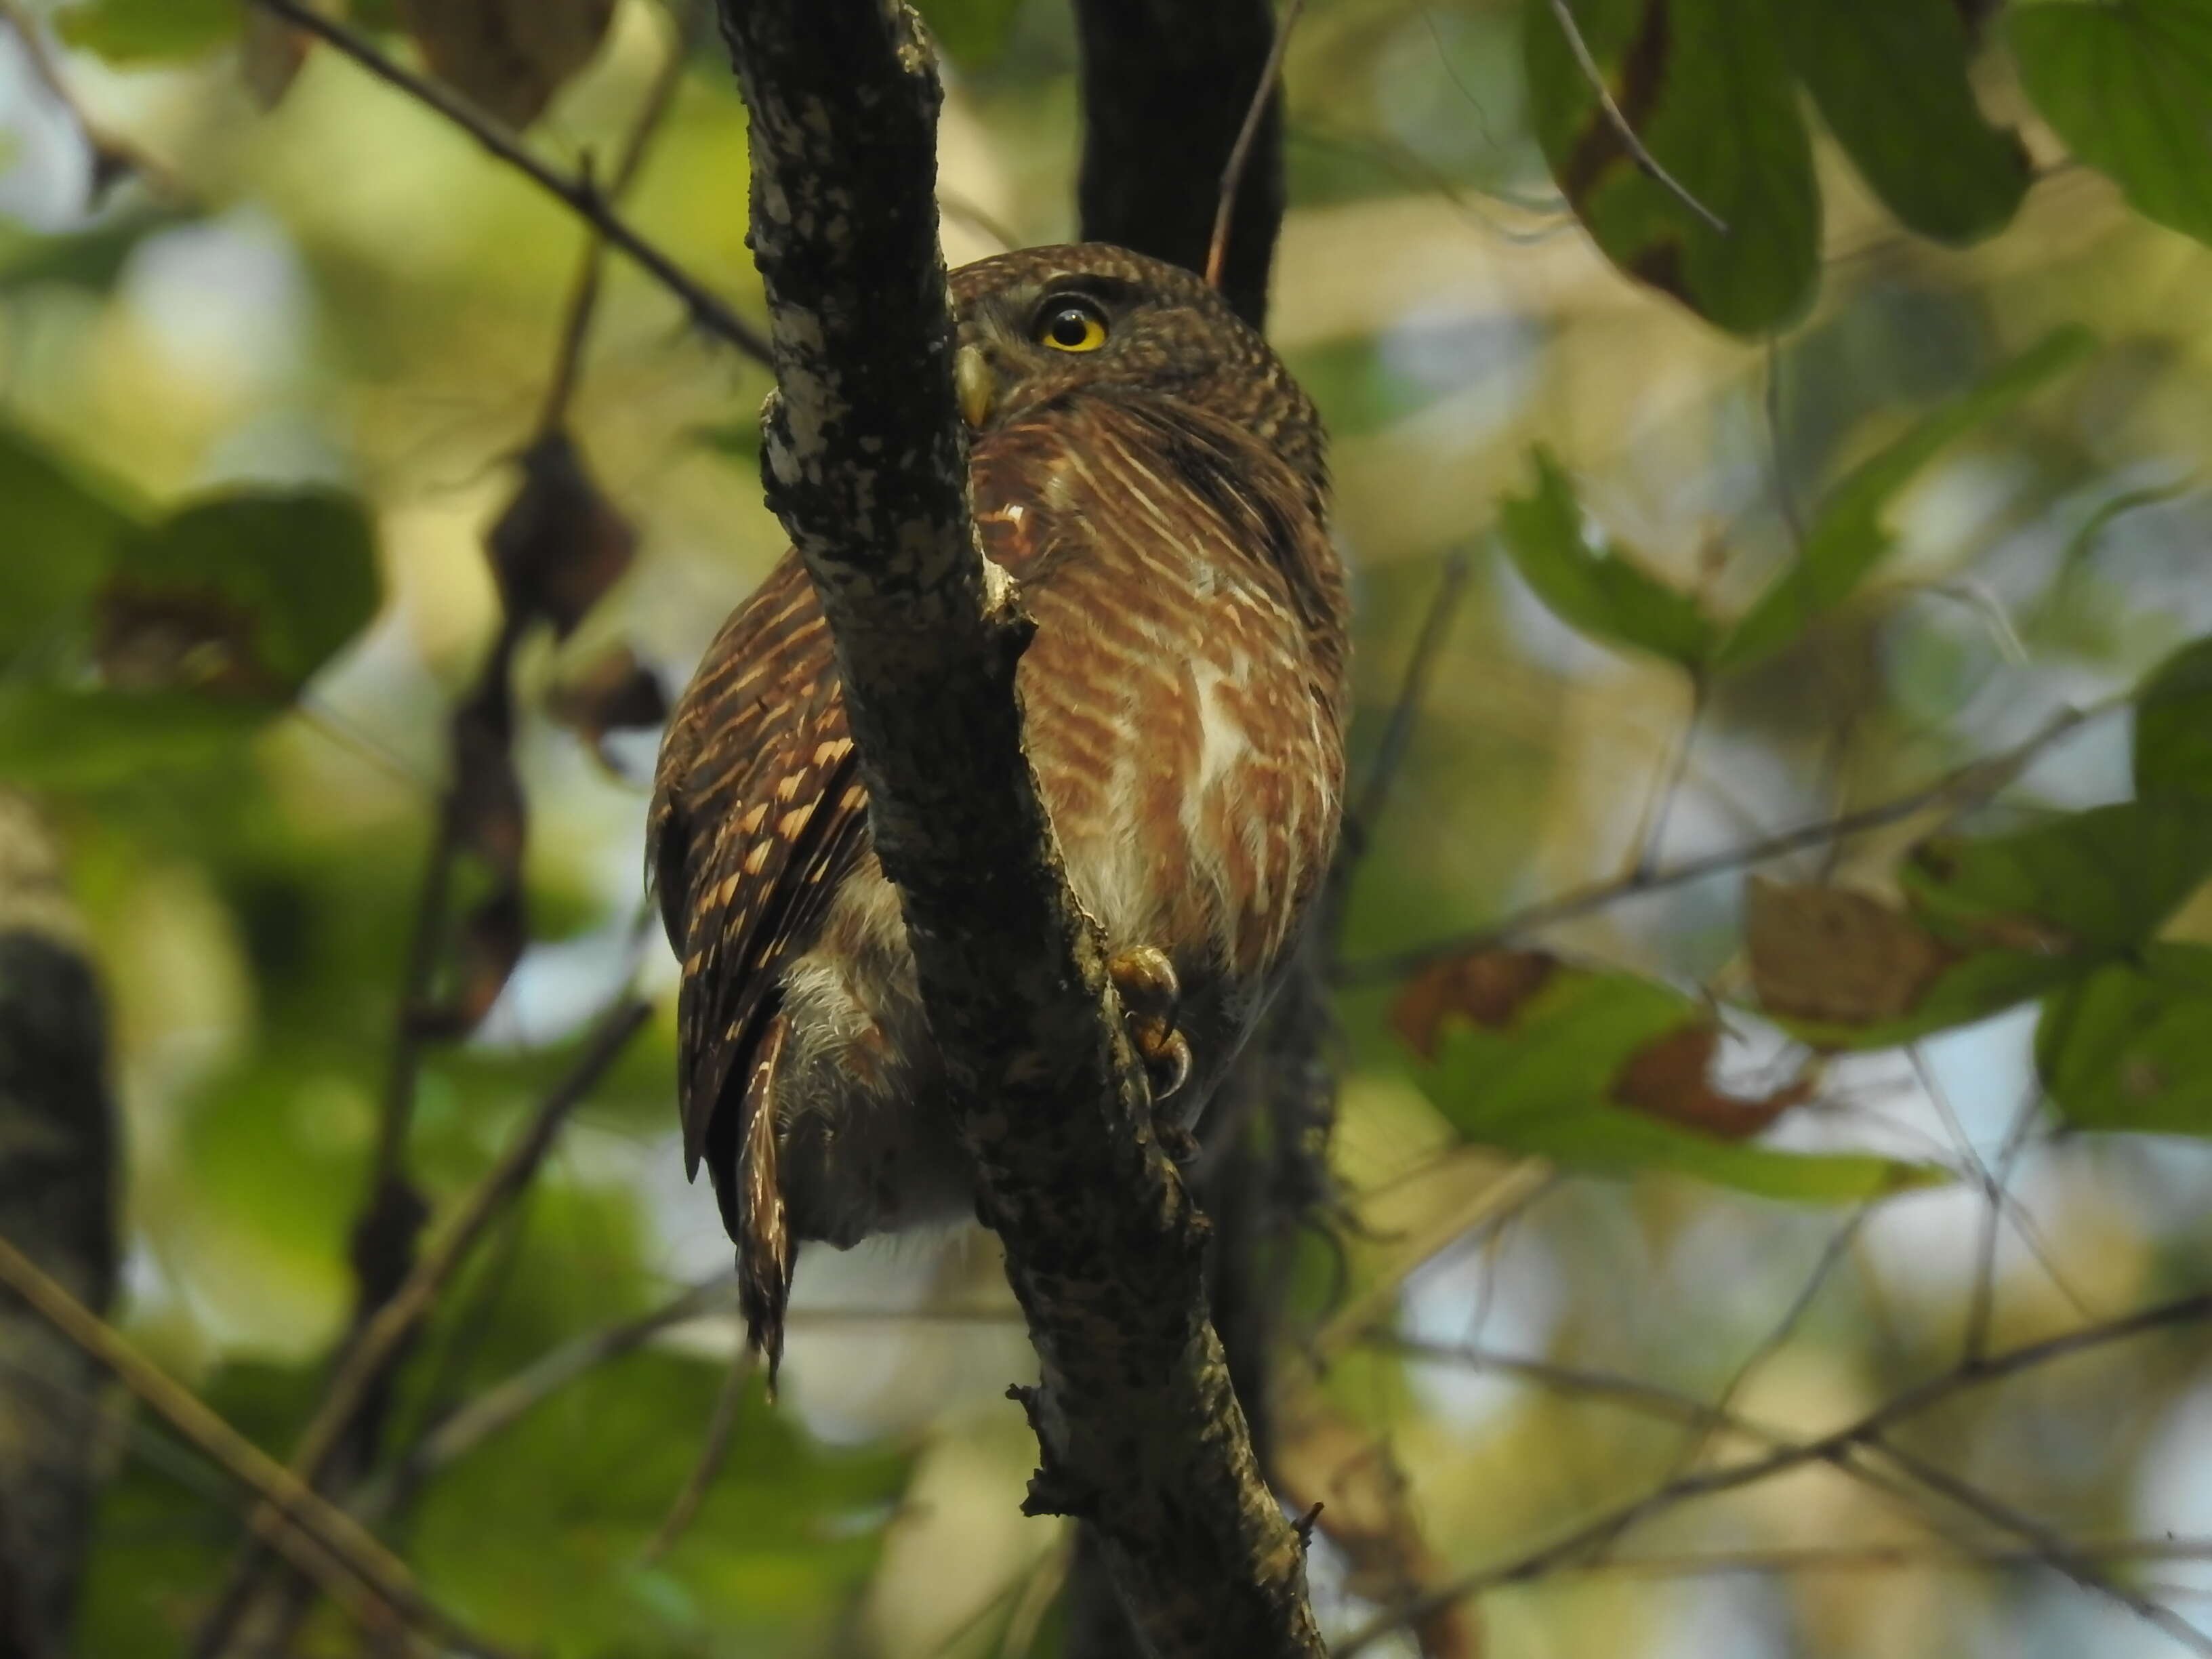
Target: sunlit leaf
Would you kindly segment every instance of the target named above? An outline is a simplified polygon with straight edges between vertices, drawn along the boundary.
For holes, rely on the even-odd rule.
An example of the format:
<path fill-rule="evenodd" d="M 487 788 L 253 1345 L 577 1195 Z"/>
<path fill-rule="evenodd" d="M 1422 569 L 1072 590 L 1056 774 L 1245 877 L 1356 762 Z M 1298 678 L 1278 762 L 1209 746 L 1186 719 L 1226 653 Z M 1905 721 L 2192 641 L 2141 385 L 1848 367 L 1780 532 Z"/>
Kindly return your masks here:
<path fill-rule="evenodd" d="M 1970 390 L 1929 414 L 1850 471 L 1821 501 L 1797 560 L 1773 582 L 1721 641 L 1716 662 L 1723 668 L 1740 668 L 1763 659 L 1792 643 L 1817 617 L 1843 601 L 1889 552 L 1893 540 L 1881 520 L 1894 497 L 1943 447 L 1993 420 L 2087 356 L 2095 343 L 2085 330 L 2069 326 L 2057 331 Z"/>
<path fill-rule="evenodd" d="M 2212 0 L 2111 0 L 2111 3 L 2015 5 L 2003 23 L 2025 88 L 2037 109 L 2081 160 L 2116 179 L 2132 207 L 2154 220 L 2212 244 L 2212 126 L 2204 117 L 2212 106 Z"/>
<path fill-rule="evenodd" d="M 2039 1027 L 2035 1048 L 2039 1072 L 2066 1121 L 2080 1127 L 2212 1135 L 2212 947 L 2154 943 L 2131 961 L 2110 963 L 2051 1000 Z"/>
<path fill-rule="evenodd" d="M 1916 909 L 1929 926 L 1955 942 L 2024 951 L 2032 954 L 2091 956 L 2129 950 L 2146 941 L 2212 872 L 2212 799 L 2180 796 L 2137 800 L 2071 813 L 2016 833 L 1988 837 L 1938 836 L 1921 843 L 1899 874 Z"/>
<path fill-rule="evenodd" d="M 1684 1126 L 1684 1119 L 1711 1124 L 1717 1092 L 1699 1075 L 1699 1100 L 1676 1088 L 1669 1097 L 1692 1110 L 1653 1114 L 1649 1095 L 1668 1078 L 1681 1081 L 1682 1034 L 1711 1030 L 1711 1013 L 1679 991 L 1631 975 L 1561 967 L 1540 976 L 1516 972 L 1510 994 L 1487 1000 L 1485 1018 L 1437 1017 L 1415 1078 L 1432 1104 L 1471 1141 L 1607 1173 L 1665 1170 L 1771 1197 L 1814 1201 L 1849 1200 L 1941 1177 L 1935 1172 L 1872 1157 L 1784 1153 Z M 1765 1101 L 1738 1101 L 1743 1128 L 1755 1127 L 1804 1097 L 1795 1087 Z M 1699 1038 L 1694 1057 L 1702 1066 L 1712 1047 Z"/>
<path fill-rule="evenodd" d="M 2147 678 L 2136 699 L 2133 738 L 2133 771 L 2138 796 L 2179 794 L 2212 799 L 2212 636 L 2196 641 L 2175 653 Z"/>
<path fill-rule="evenodd" d="M 1553 176 L 1601 251 L 1626 273 L 1675 296 L 1723 329 L 1757 336 L 1799 313 L 1810 300 L 1817 279 L 1820 206 L 1809 142 L 1766 0 L 1574 0 L 1571 10 L 1629 129 L 1680 186 L 1727 228 L 1719 230 L 1640 167 L 1602 106 L 1547 0 L 1526 0 L 1526 63 L 1534 125 Z"/>
<path fill-rule="evenodd" d="M 61 39 L 70 46 L 95 53 L 114 64 L 135 65 L 196 56 L 238 35 L 246 9 L 237 0 L 78 0 L 57 15 L 56 29 Z"/>
<path fill-rule="evenodd" d="M 1903 223 L 1923 235 L 1952 243 L 1975 240 L 2003 228 L 2018 207 L 2031 177 L 2031 159 L 2014 134 L 1992 126 L 1979 114 L 1967 76 L 1967 32 L 1956 8 L 1929 0 L 1778 0 L 1772 9 L 1792 65 L 1860 173 Z"/>
<path fill-rule="evenodd" d="M 1593 544 L 1585 536 L 1582 511 L 1571 483 L 1546 450 L 1534 452 L 1539 481 L 1532 495 L 1504 498 L 1498 511 L 1502 540 L 1517 570 L 1549 609 L 1571 626 L 1598 639 L 1648 651 L 1696 670 L 1711 650 L 1715 629 L 1694 599 L 1671 587 L 1642 568 L 1632 553 L 1606 539 Z"/>

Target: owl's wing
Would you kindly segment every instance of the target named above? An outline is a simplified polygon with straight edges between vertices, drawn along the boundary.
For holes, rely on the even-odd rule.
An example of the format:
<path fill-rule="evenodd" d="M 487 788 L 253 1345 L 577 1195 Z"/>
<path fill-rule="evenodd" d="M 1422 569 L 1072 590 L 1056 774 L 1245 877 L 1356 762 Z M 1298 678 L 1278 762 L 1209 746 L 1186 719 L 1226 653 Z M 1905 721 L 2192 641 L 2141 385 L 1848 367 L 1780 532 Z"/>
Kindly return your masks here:
<path fill-rule="evenodd" d="M 779 1309 L 790 1261 L 775 1173 L 770 1087 L 783 1036 L 777 982 L 789 952 L 809 935 L 866 845 L 866 798 L 858 781 L 830 643 L 813 592 L 795 558 L 788 556 L 719 635 L 679 703 L 663 746 L 648 821 L 648 854 L 669 939 L 684 965 L 678 1005 L 679 1086 L 688 1169 L 707 1163 L 744 1272 Z"/>

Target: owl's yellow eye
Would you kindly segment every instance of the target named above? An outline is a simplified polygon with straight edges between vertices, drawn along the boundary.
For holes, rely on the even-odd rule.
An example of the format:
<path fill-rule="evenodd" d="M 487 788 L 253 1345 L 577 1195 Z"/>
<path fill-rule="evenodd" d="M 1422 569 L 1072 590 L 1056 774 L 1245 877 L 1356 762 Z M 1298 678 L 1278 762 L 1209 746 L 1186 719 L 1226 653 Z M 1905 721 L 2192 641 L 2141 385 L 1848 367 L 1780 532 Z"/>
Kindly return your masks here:
<path fill-rule="evenodd" d="M 1108 331 L 1103 316 L 1088 301 L 1064 298 L 1048 303 L 1039 316 L 1036 337 L 1042 343 L 1059 350 L 1078 354 L 1097 349 L 1107 342 Z"/>

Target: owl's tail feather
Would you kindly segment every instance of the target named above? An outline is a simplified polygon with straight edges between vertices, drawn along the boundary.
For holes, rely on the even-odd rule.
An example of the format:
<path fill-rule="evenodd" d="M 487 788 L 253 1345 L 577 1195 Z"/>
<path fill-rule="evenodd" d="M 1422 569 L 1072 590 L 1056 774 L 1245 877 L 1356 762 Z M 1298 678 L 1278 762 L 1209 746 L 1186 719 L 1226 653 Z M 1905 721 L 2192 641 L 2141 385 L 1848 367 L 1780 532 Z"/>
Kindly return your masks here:
<path fill-rule="evenodd" d="M 740 1133 L 734 1176 L 734 1220 L 740 1300 L 750 1346 L 766 1358 L 768 1395 L 772 1401 L 783 1347 L 785 1312 L 789 1295 L 794 1250 L 779 1180 L 774 1085 L 788 1027 L 781 1014 L 770 1022 L 753 1062 L 738 1109 Z"/>

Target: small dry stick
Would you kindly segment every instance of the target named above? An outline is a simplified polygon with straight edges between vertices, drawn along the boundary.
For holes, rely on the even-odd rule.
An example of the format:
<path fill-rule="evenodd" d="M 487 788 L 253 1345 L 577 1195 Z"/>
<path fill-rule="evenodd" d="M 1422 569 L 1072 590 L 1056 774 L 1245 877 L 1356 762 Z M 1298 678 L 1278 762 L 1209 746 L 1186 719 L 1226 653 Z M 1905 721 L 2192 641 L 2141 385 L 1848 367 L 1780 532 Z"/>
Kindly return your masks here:
<path fill-rule="evenodd" d="M 1273 94 L 1292 28 L 1303 9 L 1304 0 L 1291 0 L 1282 18 L 1222 175 L 1215 217 L 1211 234 L 1205 276 L 1207 285 L 1218 290 L 1222 284 L 1230 227 L 1243 179 L 1269 98 Z"/>
<path fill-rule="evenodd" d="M 591 180 L 564 174 L 532 155 L 515 136 L 457 94 L 401 66 L 357 31 L 319 13 L 301 0 L 252 0 L 265 9 L 321 40 L 377 76 L 452 121 L 496 158 L 516 168 L 595 227 L 609 243 L 620 249 L 684 304 L 695 323 L 704 331 L 764 364 L 770 361 L 765 337 L 617 213 Z"/>
<path fill-rule="evenodd" d="M 483 1659 L 505 1657 L 423 1600 L 406 1567 L 355 1521 L 314 1493 L 138 1352 L 114 1328 L 76 1299 L 11 1243 L 0 1238 L 0 1279 L 52 1328 L 106 1370 L 134 1395 L 257 1498 L 252 1522 L 263 1536 L 373 1626 L 394 1623 L 428 1632 L 454 1648 Z M 365 1613 L 358 1586 L 372 1601 Z"/>

